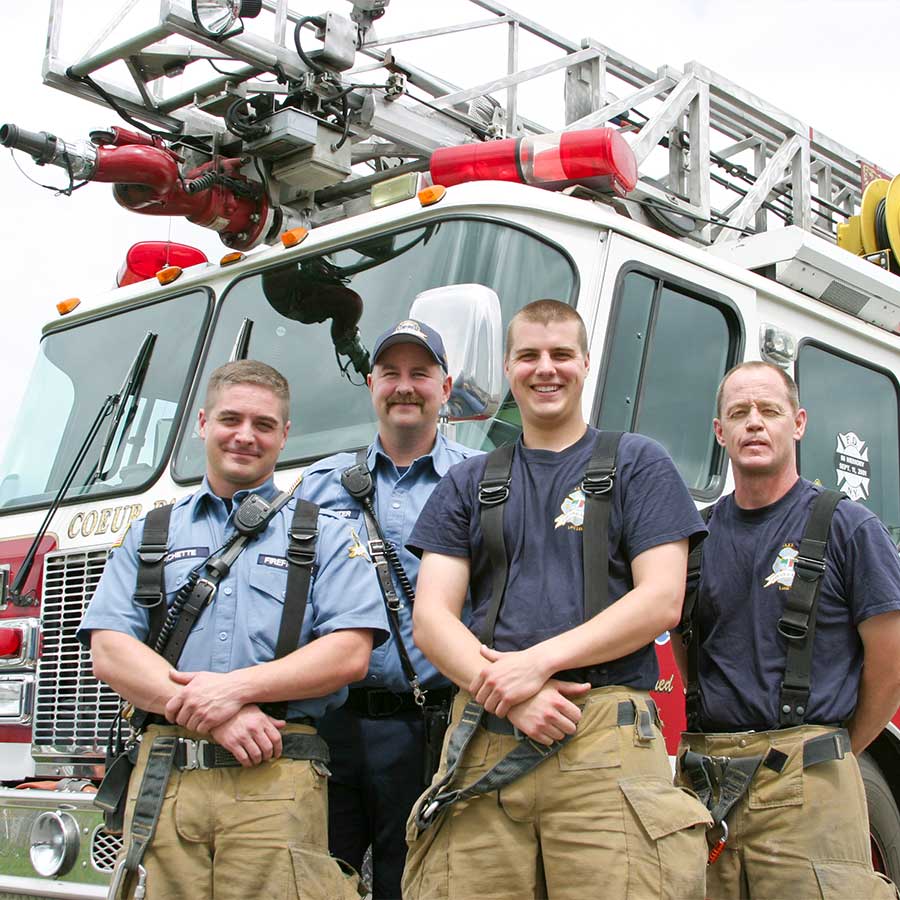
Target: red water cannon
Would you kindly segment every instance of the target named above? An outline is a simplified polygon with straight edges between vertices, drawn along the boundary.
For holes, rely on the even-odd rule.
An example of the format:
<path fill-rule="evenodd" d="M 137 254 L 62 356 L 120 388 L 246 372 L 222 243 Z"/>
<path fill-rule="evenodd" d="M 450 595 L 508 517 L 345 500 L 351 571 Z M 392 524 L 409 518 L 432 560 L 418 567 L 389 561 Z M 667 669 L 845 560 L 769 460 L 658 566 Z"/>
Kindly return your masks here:
<path fill-rule="evenodd" d="M 216 159 L 203 164 L 181 175 L 180 166 L 183 160 L 159 138 L 116 127 L 92 133 L 90 142 L 68 143 L 47 132 L 31 133 L 8 123 L 0 127 L 0 144 L 29 153 L 39 165 L 54 165 L 65 169 L 72 180 L 113 183 L 115 199 L 123 207 L 146 215 L 183 216 L 193 223 L 216 231 L 225 245 L 236 250 L 246 250 L 260 243 L 272 225 L 273 213 L 264 188 L 241 174 L 241 159 Z"/>
<path fill-rule="evenodd" d="M 447 187 L 464 182 L 494 180 L 515 182 L 555 190 L 575 184 L 582 184 L 594 189 L 623 196 L 635 188 L 638 177 L 637 163 L 633 151 L 620 133 L 611 128 L 599 128 L 537 135 L 441 148 L 433 152 L 430 162 L 430 172 L 433 182 Z"/>

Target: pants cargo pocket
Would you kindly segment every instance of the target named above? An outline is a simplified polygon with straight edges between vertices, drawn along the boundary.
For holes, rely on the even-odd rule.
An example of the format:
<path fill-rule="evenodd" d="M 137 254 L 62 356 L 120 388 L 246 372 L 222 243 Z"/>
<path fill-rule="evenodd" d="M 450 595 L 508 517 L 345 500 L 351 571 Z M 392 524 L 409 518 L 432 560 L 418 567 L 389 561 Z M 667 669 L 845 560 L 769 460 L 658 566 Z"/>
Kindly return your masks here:
<path fill-rule="evenodd" d="M 294 846 L 290 848 L 295 888 L 289 895 L 297 900 L 359 900 L 360 896 L 358 875 L 349 865 L 329 856 L 327 852 L 318 848 Z"/>
<path fill-rule="evenodd" d="M 843 860 L 813 860 L 812 865 L 814 869 L 822 900 L 845 900 L 850 897 L 870 898 L 870 900 L 893 900 L 897 896 L 894 887 L 887 879 L 873 871 L 871 867 L 863 863 Z"/>
<path fill-rule="evenodd" d="M 691 793 L 674 786 L 665 779 L 645 776 L 619 780 L 619 784 L 626 801 L 625 825 L 628 854 L 628 898 L 656 897 L 666 900 L 702 899 L 705 895 L 705 885 L 707 852 L 706 829 L 713 823 L 708 811 Z"/>
<path fill-rule="evenodd" d="M 418 806 L 418 801 L 406 824 L 406 839 L 408 850 L 402 880 L 402 893 L 404 900 L 436 900 L 449 897 L 449 829 L 445 827 L 447 818 L 451 813 L 446 813 L 434 824 L 423 832 L 419 833 L 415 820 L 415 811 Z"/>

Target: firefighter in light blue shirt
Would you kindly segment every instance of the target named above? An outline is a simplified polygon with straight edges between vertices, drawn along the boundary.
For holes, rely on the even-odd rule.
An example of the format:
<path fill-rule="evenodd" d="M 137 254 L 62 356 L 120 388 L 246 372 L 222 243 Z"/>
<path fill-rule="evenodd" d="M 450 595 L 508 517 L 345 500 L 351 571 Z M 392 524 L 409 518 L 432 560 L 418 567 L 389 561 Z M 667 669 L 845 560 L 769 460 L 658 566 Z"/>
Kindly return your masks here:
<path fill-rule="evenodd" d="M 428 759 L 439 756 L 443 706 L 450 701 L 450 685 L 424 657 L 413 642 L 410 601 L 396 567 L 391 567 L 392 588 L 399 601 L 398 620 L 402 642 L 420 685 L 426 690 L 424 710 L 417 705 L 395 636 L 373 651 L 365 679 L 351 686 L 347 703 L 320 722 L 320 732 L 330 744 L 332 776 L 329 785 L 329 841 L 332 853 L 359 868 L 368 846 L 372 845 L 373 900 L 400 898 L 400 881 L 406 853 L 405 823 L 413 804 L 430 777 Z M 392 546 L 413 590 L 420 561 L 404 547 L 420 511 L 442 476 L 454 465 L 475 452 L 437 433 L 440 406 L 448 400 L 451 384 L 441 335 L 422 322 L 407 319 L 386 331 L 375 344 L 369 386 L 378 422 L 378 434 L 364 455 L 374 483 L 374 511 L 386 542 Z M 332 510 L 354 529 L 364 553 L 375 536 L 369 533 L 361 505 L 342 484 L 342 473 L 358 461 L 353 453 L 340 453 L 311 465 L 305 472 L 297 495 Z"/>
<path fill-rule="evenodd" d="M 289 385 L 277 371 L 257 361 L 238 361 L 219 368 L 212 374 L 198 422 L 206 451 L 207 473 L 200 490 L 173 506 L 164 542 L 156 519 L 136 522 L 120 547 L 113 552 L 79 630 L 80 639 L 91 646 L 95 673 L 138 710 L 131 723 L 147 721 L 128 786 L 123 853 L 118 862 L 111 896 L 152 896 L 189 900 L 207 897 L 311 897 L 327 900 L 357 897 L 355 876 L 347 877 L 328 854 L 326 801 L 327 749 L 311 721 L 343 702 L 348 684 L 364 675 L 372 648 L 387 637 L 387 622 L 372 564 L 358 553 L 349 526 L 338 517 L 291 499 L 269 518 L 258 516 L 259 528 L 236 557 L 192 627 L 181 652 L 159 653 L 144 641 L 160 618 L 135 601 L 147 599 L 148 566 L 161 559 L 163 593 L 170 612 L 177 596 L 190 608 L 199 587 L 215 582 L 218 563 L 207 567 L 207 560 L 226 557 L 241 504 L 252 493 L 271 503 L 277 495 L 272 472 L 289 430 Z M 246 501 L 251 512 L 268 504 Z"/>

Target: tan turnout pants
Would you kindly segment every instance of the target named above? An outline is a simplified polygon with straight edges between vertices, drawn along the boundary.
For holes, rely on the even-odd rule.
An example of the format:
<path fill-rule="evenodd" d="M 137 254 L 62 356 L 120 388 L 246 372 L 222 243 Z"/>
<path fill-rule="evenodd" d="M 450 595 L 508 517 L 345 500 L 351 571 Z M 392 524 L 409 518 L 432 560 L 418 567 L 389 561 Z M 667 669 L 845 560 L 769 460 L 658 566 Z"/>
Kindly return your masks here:
<path fill-rule="evenodd" d="M 147 872 L 146 897 L 170 900 L 247 900 L 252 897 L 268 900 L 358 900 L 355 877 L 346 876 L 327 850 L 327 777 L 306 760 L 279 759 L 253 767 L 186 771 L 172 770 L 155 836 L 142 861 Z M 129 785 L 122 859 L 127 847 L 135 799 L 154 735 L 198 736 L 174 726 L 149 726 L 143 739 L 139 757 Z M 287 725 L 282 732 L 315 732 L 309 725 Z M 132 897 L 137 879 L 131 878 L 126 896 Z"/>
<path fill-rule="evenodd" d="M 403 883 L 403 900 L 527 900 L 534 897 L 561 900 L 648 898 L 704 898 L 707 811 L 692 794 L 674 787 L 663 736 L 654 723 L 650 740 L 640 737 L 635 725 L 617 725 L 619 703 L 633 703 L 646 710 L 648 694 L 616 687 L 596 688 L 587 696 L 576 736 L 555 755 L 504 789 L 456 804 L 419 836 L 412 815 L 407 830 L 409 849 Z M 464 755 L 455 785 L 468 786 L 516 746 L 516 736 L 493 734 L 480 726 Z M 462 692 L 456 699 L 448 738 L 469 697 Z M 446 740 L 442 762 L 436 778 L 446 771 Z"/>
<path fill-rule="evenodd" d="M 810 725 L 769 732 L 721 734 L 683 734 L 679 755 L 687 747 L 701 754 L 730 757 L 763 755 L 772 747 L 789 756 L 780 774 L 761 765 L 749 789 L 727 817 L 729 836 L 724 852 L 707 870 L 707 896 L 712 900 L 817 900 L 889 899 L 897 896 L 891 884 L 873 871 L 865 793 L 856 758 L 851 753 L 840 760 L 822 762 L 803 769 L 803 741 L 835 729 Z M 717 829 L 709 834 L 711 843 L 721 835 Z M 677 780 L 684 780 L 679 768 Z"/>

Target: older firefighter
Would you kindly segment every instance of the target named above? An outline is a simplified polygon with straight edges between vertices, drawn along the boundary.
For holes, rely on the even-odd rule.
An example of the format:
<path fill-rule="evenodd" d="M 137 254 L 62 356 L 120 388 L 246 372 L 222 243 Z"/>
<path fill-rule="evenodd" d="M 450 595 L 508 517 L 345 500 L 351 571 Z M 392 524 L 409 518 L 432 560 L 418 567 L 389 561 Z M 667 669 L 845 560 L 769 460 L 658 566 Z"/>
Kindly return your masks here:
<path fill-rule="evenodd" d="M 862 505 L 798 477 L 795 449 L 806 428 L 806 411 L 800 407 L 795 382 L 779 366 L 752 361 L 727 372 L 718 390 L 715 435 L 732 462 L 736 490 L 716 503 L 708 520 L 710 535 L 691 560 L 683 644 L 673 641 L 687 689 L 688 734 L 683 735 L 678 777 L 697 791 L 713 813 L 708 890 L 709 898 L 836 896 L 878 898 L 895 897 L 892 887 L 872 870 L 865 796 L 856 757 L 880 733 L 900 703 L 900 565 L 897 550 L 880 520 Z"/>
<path fill-rule="evenodd" d="M 109 812 L 115 805 L 116 774 L 133 762 L 124 821 L 125 841 L 110 893 L 171 898 L 356 897 L 355 876 L 346 877 L 327 851 L 326 820 L 327 750 L 311 721 L 343 702 L 348 684 L 365 674 L 373 642 L 385 639 L 387 624 L 369 561 L 354 554 L 350 530 L 339 518 L 277 492 L 272 473 L 288 433 L 289 391 L 283 376 L 263 363 L 242 361 L 217 368 L 210 380 L 198 427 L 206 446 L 207 474 L 199 490 L 171 507 L 167 524 L 155 511 L 136 523 L 111 557 L 78 634 L 90 644 L 96 673 L 136 708 L 131 724 L 146 725 L 141 740 L 115 762 L 98 796 Z"/>
<path fill-rule="evenodd" d="M 430 779 L 438 759 L 450 702 L 450 684 L 424 657 L 412 640 L 412 597 L 420 560 L 404 548 L 420 511 L 442 476 L 454 465 L 474 453 L 437 432 L 438 413 L 452 390 L 442 337 L 425 323 L 407 319 L 391 327 L 376 341 L 368 383 L 379 428 L 375 441 L 355 456 L 344 452 L 312 464 L 305 472 L 298 494 L 344 516 L 378 564 L 383 595 L 393 620 L 393 638 L 374 652 L 365 679 L 351 686 L 347 703 L 324 718 L 319 730 L 330 746 L 332 777 L 329 782 L 329 840 L 332 852 L 359 868 L 368 846 L 372 845 L 373 900 L 393 900 L 400 897 L 400 882 L 406 854 L 405 824 L 413 804 Z"/>
<path fill-rule="evenodd" d="M 688 544 L 704 535 L 704 527 L 669 456 L 656 442 L 635 434 L 615 435 L 588 428 L 582 414 L 582 393 L 589 366 L 585 326 L 571 306 L 547 299 L 526 305 L 508 325 L 505 371 L 522 417 L 523 437 L 515 446 L 456 465 L 436 488 L 417 523 L 409 544 L 424 552 L 414 613 L 416 638 L 426 655 L 461 688 L 439 772 L 411 816 L 403 898 L 536 898 L 703 897 L 707 811 L 692 796 L 674 787 L 656 709 L 648 694 L 658 675 L 653 639 L 680 619 Z M 473 613 L 471 631 L 459 619 L 470 587 Z"/>

